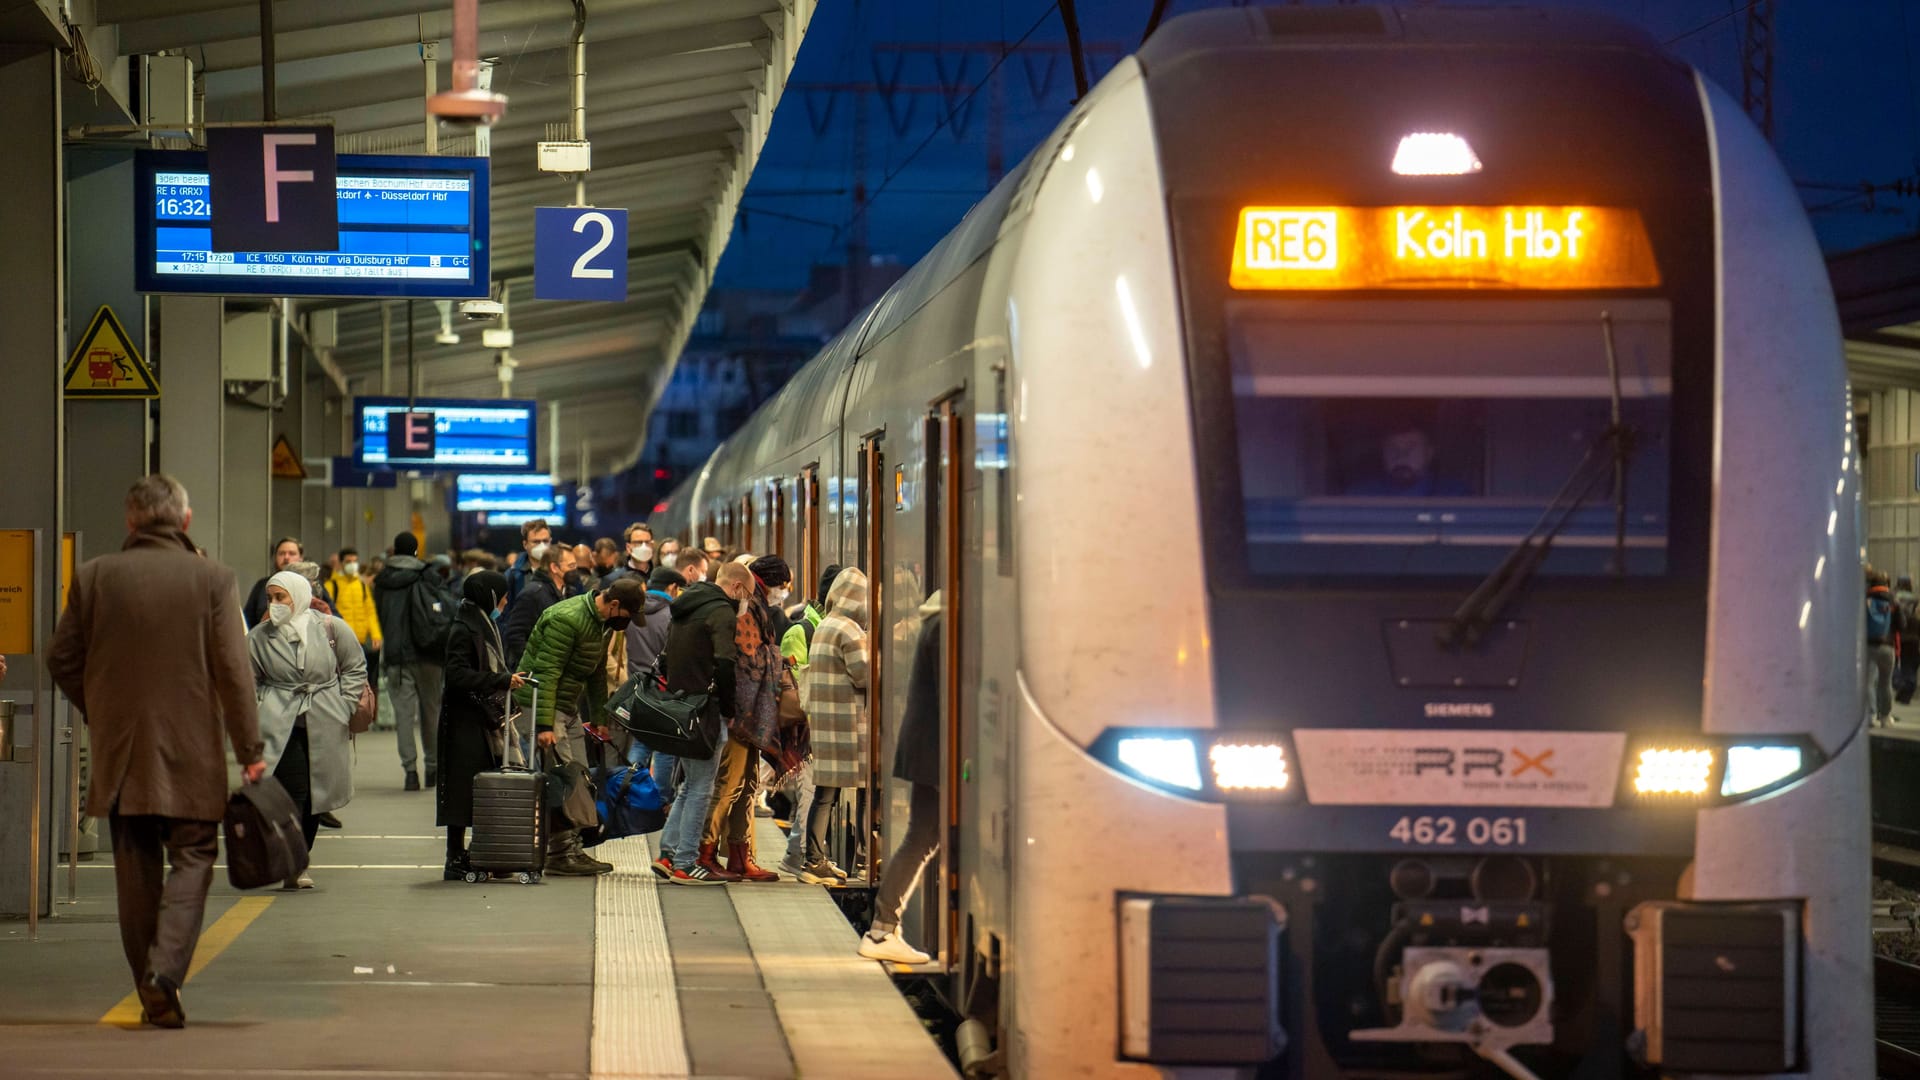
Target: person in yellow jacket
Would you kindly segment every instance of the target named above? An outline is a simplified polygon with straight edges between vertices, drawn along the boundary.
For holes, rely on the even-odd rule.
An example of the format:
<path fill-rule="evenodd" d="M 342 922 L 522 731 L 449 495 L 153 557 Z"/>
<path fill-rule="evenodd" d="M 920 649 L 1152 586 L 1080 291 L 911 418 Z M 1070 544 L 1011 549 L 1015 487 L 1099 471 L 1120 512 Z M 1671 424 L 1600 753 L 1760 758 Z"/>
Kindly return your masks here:
<path fill-rule="evenodd" d="M 378 689 L 378 657 L 382 642 L 382 634 L 371 586 L 361 574 L 357 550 L 345 547 L 338 555 L 340 570 L 328 580 L 328 590 L 332 594 L 335 613 L 348 624 L 358 638 L 367 657 L 369 682 Z"/>

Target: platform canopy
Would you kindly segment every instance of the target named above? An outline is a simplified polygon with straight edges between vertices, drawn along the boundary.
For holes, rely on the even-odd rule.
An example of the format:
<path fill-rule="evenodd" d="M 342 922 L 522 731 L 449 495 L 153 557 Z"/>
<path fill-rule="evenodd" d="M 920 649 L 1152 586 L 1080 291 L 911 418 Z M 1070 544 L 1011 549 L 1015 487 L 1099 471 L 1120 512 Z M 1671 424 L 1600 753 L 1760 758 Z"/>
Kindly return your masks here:
<path fill-rule="evenodd" d="M 1855 389 L 1920 389 L 1920 235 L 1890 241 L 1831 257 L 1828 266 L 1846 338 L 1848 365 Z"/>
<path fill-rule="evenodd" d="M 590 475 L 615 471 L 636 461 L 649 412 L 693 327 L 815 6 L 815 0 L 586 0 L 587 135 L 593 146 L 588 203 L 629 209 L 629 294 L 625 303 L 542 302 L 532 299 L 533 208 L 572 203 L 572 181 L 536 170 L 536 142 L 570 136 L 568 60 L 576 7 L 567 0 L 483 0 L 479 56 L 493 60 L 492 88 L 509 96 L 507 115 L 491 130 L 493 279 L 507 300 L 517 366 L 511 393 L 558 406 L 560 458 L 542 465 L 567 478 L 578 477 L 583 446 Z M 426 143 L 422 42 L 438 42 L 437 86 L 451 86 L 451 0 L 279 0 L 274 5 L 275 81 L 279 119 L 331 118 L 339 153 L 422 154 Z M 261 119 L 260 3 L 228 0 L 96 0 L 95 25 L 123 56 L 178 50 L 204 75 L 206 121 Z M 480 327 L 453 314 L 459 345 L 434 345 L 441 317 L 434 302 L 417 302 L 415 348 L 425 394 L 499 397 L 494 351 L 481 346 Z M 383 316 L 379 302 L 337 302 L 339 338 L 334 358 L 359 394 L 380 392 Z M 392 304 L 395 387 L 404 391 L 406 302 Z M 440 153 L 474 153 L 474 135 L 443 125 L 438 134 Z"/>

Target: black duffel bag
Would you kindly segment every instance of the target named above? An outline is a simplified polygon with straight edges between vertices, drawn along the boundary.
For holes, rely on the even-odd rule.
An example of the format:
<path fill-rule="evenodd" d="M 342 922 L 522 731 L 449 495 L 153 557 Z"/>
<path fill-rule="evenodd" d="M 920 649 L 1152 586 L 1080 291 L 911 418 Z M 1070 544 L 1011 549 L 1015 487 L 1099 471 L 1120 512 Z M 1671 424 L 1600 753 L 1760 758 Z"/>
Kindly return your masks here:
<path fill-rule="evenodd" d="M 723 728 L 718 710 L 714 708 L 709 693 L 669 692 L 658 664 L 653 668 L 634 674 L 613 694 L 608 703 L 608 713 L 618 724 L 651 749 L 671 755 L 702 760 L 710 759 L 719 744 Z"/>
<path fill-rule="evenodd" d="M 236 889 L 250 889 L 285 883 L 306 870 L 310 866 L 299 809 L 281 783 L 270 774 L 231 793 L 223 822 L 228 879 Z"/>

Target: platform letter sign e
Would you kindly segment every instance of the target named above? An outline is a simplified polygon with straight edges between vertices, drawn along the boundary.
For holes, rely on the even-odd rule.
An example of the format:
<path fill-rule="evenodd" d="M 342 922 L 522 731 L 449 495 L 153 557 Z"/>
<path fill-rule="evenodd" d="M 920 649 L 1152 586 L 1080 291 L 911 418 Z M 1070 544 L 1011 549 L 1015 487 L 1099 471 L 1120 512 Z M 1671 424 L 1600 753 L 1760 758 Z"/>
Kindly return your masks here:
<path fill-rule="evenodd" d="M 273 127 L 209 128 L 208 141 L 213 249 L 222 252 L 331 252 L 339 249 L 334 137 L 332 127 Z"/>
<path fill-rule="evenodd" d="M 387 414 L 387 458 L 389 464 L 420 463 L 432 462 L 436 454 L 436 413 L 429 411 L 400 411 Z"/>

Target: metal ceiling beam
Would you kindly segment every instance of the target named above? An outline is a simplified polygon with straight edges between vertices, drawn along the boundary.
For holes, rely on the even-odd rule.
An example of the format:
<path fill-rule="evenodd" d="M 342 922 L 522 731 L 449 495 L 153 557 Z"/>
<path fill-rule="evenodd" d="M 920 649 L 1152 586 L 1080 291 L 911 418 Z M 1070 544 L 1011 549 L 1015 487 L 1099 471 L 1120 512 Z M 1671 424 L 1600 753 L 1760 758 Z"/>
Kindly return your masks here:
<path fill-rule="evenodd" d="M 633 37 L 634 48 L 617 50 L 624 56 L 644 55 L 659 56 L 736 43 L 767 32 L 758 14 L 773 5 L 772 0 L 671 0 L 593 17 L 590 41 L 609 46 Z M 405 16 L 276 35 L 276 60 L 290 66 L 350 53 L 384 53 L 403 48 L 413 54 L 412 64 L 418 66 L 417 46 L 423 41 L 451 41 L 450 5 L 441 16 L 425 16 L 425 33 L 420 18 Z M 485 7 L 480 36 L 480 56 L 499 56 L 508 64 L 524 63 L 529 55 L 562 50 L 572 44 L 571 10 L 550 0 L 494 0 Z M 257 69 L 260 55 L 256 38 L 201 45 L 205 71 L 211 73 Z M 189 39 L 181 47 L 197 45 Z"/>

